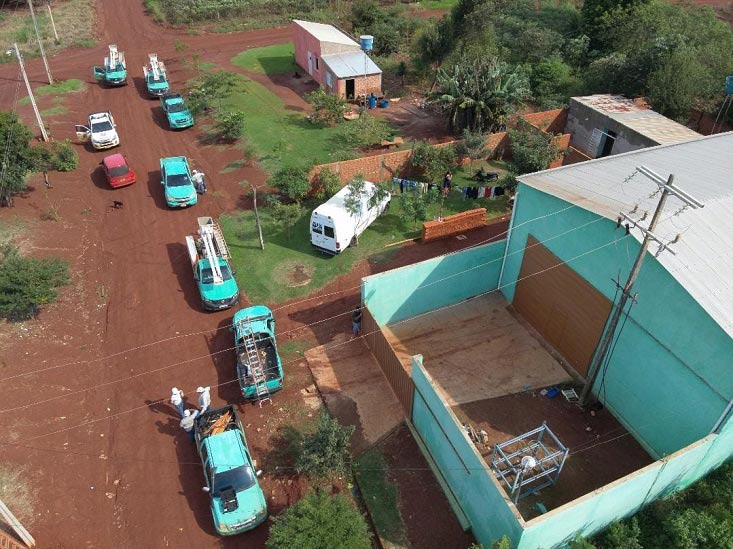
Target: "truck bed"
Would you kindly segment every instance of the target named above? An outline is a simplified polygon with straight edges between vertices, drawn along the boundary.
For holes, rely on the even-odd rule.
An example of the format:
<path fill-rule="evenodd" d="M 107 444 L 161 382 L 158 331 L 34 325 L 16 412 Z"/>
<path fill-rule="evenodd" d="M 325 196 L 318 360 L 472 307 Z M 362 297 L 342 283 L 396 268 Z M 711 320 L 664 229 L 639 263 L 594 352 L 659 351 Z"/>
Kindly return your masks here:
<path fill-rule="evenodd" d="M 209 410 L 195 420 L 195 424 L 196 434 L 199 435 L 200 440 L 213 435 L 219 434 L 226 431 L 239 428 L 233 406 L 229 405 L 218 409 Z"/>
<path fill-rule="evenodd" d="M 279 373 L 276 349 L 269 335 L 265 334 L 257 334 L 256 344 L 260 355 L 260 359 L 263 364 L 267 381 L 273 380 L 279 378 Z M 240 375 L 240 380 L 244 386 L 251 385 L 255 382 L 250 374 L 246 353 L 243 344 L 238 344 L 238 359 Z"/>

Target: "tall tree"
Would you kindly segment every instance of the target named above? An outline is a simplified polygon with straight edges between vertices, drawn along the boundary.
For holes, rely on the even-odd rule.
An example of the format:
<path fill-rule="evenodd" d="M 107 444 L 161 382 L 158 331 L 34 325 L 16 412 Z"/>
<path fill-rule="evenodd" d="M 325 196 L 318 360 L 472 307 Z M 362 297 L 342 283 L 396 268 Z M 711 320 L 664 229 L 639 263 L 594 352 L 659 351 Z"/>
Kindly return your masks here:
<path fill-rule="evenodd" d="M 0 112 L 0 206 L 12 205 L 12 196 L 26 189 L 25 176 L 33 169 L 35 157 L 29 144 L 32 138 L 32 134 L 28 129 L 18 118 L 16 112 Z"/>

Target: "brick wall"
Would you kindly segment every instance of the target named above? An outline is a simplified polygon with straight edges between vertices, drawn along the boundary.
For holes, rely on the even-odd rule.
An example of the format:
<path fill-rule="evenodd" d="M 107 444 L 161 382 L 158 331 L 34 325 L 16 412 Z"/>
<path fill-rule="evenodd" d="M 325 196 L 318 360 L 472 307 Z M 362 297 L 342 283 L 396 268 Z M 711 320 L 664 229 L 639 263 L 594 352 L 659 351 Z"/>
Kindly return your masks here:
<path fill-rule="evenodd" d="M 568 148 L 563 160 L 562 165 L 566 165 L 573 164 L 586 161 L 592 159 L 584 153 L 575 148 L 571 146 Z"/>
<path fill-rule="evenodd" d="M 26 549 L 26 546 L 20 542 L 15 540 L 10 534 L 0 530 L 0 549 Z"/>
<path fill-rule="evenodd" d="M 381 74 L 374 75 L 360 76 L 354 78 L 355 82 L 355 93 L 357 96 L 365 94 L 369 94 L 373 93 L 378 96 L 381 96 Z M 345 91 L 345 82 L 343 88 Z"/>
<path fill-rule="evenodd" d="M 533 126 L 547 133 L 564 133 L 568 115 L 568 109 L 555 109 L 555 110 L 526 114 L 520 117 Z"/>
<path fill-rule="evenodd" d="M 423 223 L 421 240 L 425 242 L 458 234 L 486 225 L 486 208 L 479 208 L 448 216 L 441 221 L 429 221 Z"/>
<path fill-rule="evenodd" d="M 564 151 L 568 149 L 570 145 L 571 134 L 566 134 L 553 137 L 552 141 L 558 146 L 561 151 Z M 548 168 L 553 168 L 561 166 L 564 164 L 565 156 L 561 153 L 555 160 L 551 162 Z"/>

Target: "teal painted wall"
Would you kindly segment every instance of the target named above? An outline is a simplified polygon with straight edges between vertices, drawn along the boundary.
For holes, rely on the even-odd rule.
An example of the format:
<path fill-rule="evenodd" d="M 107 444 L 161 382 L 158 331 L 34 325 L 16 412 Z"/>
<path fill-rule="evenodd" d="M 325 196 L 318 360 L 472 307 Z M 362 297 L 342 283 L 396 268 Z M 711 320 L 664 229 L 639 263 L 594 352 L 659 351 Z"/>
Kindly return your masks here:
<path fill-rule="evenodd" d="M 733 396 L 733 370 L 730 366 L 733 355 L 733 340 L 720 328 L 685 290 L 651 255 L 647 255 L 635 287 L 639 302 L 633 307 L 608 367 L 606 377 L 599 376 L 594 390 L 624 425 L 654 457 L 668 455 L 707 435 Z M 514 223 L 508 246 L 505 270 L 500 284 L 508 300 L 512 300 L 528 234 L 532 235 L 612 301 L 615 296 L 615 285 L 612 281 L 619 275 L 625 281 L 640 245 L 634 238 L 617 229 L 615 223 L 542 192 L 521 184 L 515 206 Z"/>
<path fill-rule="evenodd" d="M 484 461 L 476 452 L 452 413 L 447 409 L 431 383 L 419 360 L 413 357 L 412 376 L 416 390 L 413 402 L 412 422 L 455 497 L 471 524 L 472 531 L 477 540 L 488 548 L 495 541 L 506 534 L 511 538 L 515 547 L 521 536 L 522 528 L 520 521 L 511 510 L 504 492 L 495 485 Z"/>
<path fill-rule="evenodd" d="M 500 241 L 396 269 L 362 279 L 362 299 L 368 306 L 379 326 L 402 320 L 425 312 L 461 301 L 468 298 L 497 288 L 500 269 L 506 242 Z"/>

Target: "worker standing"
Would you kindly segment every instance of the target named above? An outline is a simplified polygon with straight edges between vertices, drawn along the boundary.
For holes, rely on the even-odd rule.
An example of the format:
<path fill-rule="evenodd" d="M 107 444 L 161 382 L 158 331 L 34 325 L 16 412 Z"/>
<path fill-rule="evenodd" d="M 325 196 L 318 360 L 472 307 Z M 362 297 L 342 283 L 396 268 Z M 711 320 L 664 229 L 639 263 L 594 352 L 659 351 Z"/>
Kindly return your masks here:
<path fill-rule="evenodd" d="M 178 411 L 180 416 L 183 417 L 184 415 L 184 405 L 183 400 L 184 392 L 173 386 L 170 399 L 171 404 L 176 407 Z"/>
<path fill-rule="evenodd" d="M 197 387 L 197 393 L 199 393 L 199 402 L 200 414 L 204 414 L 208 409 L 211 403 L 210 391 L 210 387 L 209 386 L 205 387 Z"/>
<path fill-rule="evenodd" d="M 194 182 L 196 189 L 199 194 L 205 194 L 206 192 L 205 177 L 204 173 L 194 169 L 192 173 L 192 178 Z"/>
<path fill-rule="evenodd" d="M 352 313 L 352 321 L 353 337 L 359 337 L 361 330 L 362 314 L 361 307 L 357 306 Z"/>
<path fill-rule="evenodd" d="M 180 422 L 180 427 L 184 429 L 189 435 L 192 442 L 195 438 L 195 433 L 194 428 L 196 416 L 197 418 L 200 413 L 196 410 L 192 410 L 188 409 L 184 411 L 183 417 Z"/>

